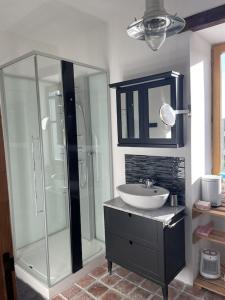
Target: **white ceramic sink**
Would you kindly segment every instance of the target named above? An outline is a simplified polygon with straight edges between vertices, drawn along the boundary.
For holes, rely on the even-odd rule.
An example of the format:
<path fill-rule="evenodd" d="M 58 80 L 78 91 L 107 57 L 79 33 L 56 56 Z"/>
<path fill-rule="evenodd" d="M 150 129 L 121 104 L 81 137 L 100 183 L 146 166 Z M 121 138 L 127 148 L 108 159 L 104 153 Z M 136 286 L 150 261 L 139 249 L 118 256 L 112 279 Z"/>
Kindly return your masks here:
<path fill-rule="evenodd" d="M 141 184 L 125 184 L 117 187 L 120 196 L 125 203 L 134 207 L 141 209 L 150 209 L 148 210 L 156 209 L 162 207 L 165 203 L 169 195 L 169 191 L 166 189 L 161 187 L 155 186 L 154 186 L 150 188 L 146 188 L 145 185 Z"/>

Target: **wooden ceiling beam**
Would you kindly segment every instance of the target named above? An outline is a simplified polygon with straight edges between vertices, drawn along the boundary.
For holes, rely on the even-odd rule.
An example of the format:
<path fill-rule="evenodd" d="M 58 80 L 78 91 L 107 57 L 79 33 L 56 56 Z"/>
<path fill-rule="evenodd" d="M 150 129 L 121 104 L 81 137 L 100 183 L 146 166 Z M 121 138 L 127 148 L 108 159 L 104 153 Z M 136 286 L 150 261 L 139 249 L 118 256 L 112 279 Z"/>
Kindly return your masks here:
<path fill-rule="evenodd" d="M 181 32 L 189 31 L 187 30 L 196 31 L 201 30 L 210 27 L 224 23 L 225 23 L 225 5 L 222 5 L 217 7 L 201 12 L 185 18 L 186 24 L 185 29 Z"/>

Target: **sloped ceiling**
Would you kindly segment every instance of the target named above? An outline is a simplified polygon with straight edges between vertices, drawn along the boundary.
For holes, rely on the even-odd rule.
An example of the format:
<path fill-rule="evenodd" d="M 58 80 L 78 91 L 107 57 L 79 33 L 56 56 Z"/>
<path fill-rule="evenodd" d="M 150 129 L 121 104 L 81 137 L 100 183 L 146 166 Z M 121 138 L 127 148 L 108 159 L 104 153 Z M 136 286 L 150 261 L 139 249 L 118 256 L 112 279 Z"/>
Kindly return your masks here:
<path fill-rule="evenodd" d="M 145 0 L 18 0 L 0 0 L 0 30 L 5 31 L 9 31 L 22 34 L 29 33 L 40 30 L 45 27 L 52 26 L 57 23 L 62 25 L 71 26 L 70 31 L 73 26 L 91 26 L 91 16 L 101 21 L 109 23 L 122 18 L 128 19 L 132 20 L 135 16 L 140 18 L 143 14 L 145 5 Z M 175 13 L 175 12 L 184 17 L 225 3 L 225 0 L 166 0 L 165 5 L 169 12 Z M 84 14 L 90 16 L 85 18 L 85 22 L 81 22 L 84 20 Z"/>

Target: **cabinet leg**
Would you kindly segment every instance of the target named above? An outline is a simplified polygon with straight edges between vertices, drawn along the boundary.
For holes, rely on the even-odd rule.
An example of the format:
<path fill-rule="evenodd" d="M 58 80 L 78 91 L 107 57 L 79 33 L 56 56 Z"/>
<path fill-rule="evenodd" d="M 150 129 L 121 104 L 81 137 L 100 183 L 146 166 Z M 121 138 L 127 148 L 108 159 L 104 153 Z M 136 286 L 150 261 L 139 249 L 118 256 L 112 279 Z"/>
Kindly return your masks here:
<path fill-rule="evenodd" d="M 163 300 L 168 300 L 168 285 L 167 285 L 163 287 L 162 288 Z"/>
<path fill-rule="evenodd" d="M 111 276 L 112 274 L 112 261 L 108 260 L 108 271 Z"/>

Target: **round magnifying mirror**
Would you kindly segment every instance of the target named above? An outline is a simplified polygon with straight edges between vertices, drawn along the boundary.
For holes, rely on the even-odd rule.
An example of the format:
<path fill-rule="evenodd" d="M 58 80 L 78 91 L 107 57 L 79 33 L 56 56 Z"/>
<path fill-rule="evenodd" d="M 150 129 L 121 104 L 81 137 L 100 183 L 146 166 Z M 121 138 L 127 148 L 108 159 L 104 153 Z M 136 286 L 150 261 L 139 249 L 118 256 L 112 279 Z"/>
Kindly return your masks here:
<path fill-rule="evenodd" d="M 160 117 L 162 121 L 162 122 L 168 126 L 173 127 L 175 125 L 176 119 L 176 113 L 174 109 L 168 104 L 163 104 L 160 109 Z"/>

